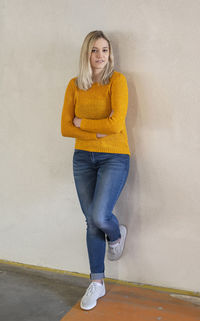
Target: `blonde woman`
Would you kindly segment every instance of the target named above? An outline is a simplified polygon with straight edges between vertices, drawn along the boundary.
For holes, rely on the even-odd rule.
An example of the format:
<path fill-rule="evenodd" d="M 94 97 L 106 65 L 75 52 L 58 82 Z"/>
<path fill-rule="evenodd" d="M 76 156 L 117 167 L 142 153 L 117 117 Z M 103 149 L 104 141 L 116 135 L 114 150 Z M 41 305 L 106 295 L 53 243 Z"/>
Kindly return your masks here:
<path fill-rule="evenodd" d="M 105 274 L 104 262 L 105 258 L 106 240 L 108 247 L 108 259 L 114 261 L 121 257 L 124 247 L 127 232 L 127 228 L 123 225 L 119 225 L 118 219 L 112 212 L 127 179 L 129 170 L 130 153 L 125 122 L 128 104 L 128 90 L 126 78 L 123 74 L 114 70 L 114 61 L 111 43 L 107 36 L 101 31 L 92 31 L 85 38 L 81 50 L 78 76 L 69 81 L 65 94 L 61 124 L 61 131 L 63 136 L 76 138 L 73 160 L 73 172 L 75 184 L 82 211 L 85 217 L 87 229 L 86 238 L 90 269 L 90 278 L 91 282 L 82 299 L 80 305 L 82 309 L 89 310 L 95 307 L 97 303 L 97 299 L 105 295 L 106 291 L 104 282 Z"/>

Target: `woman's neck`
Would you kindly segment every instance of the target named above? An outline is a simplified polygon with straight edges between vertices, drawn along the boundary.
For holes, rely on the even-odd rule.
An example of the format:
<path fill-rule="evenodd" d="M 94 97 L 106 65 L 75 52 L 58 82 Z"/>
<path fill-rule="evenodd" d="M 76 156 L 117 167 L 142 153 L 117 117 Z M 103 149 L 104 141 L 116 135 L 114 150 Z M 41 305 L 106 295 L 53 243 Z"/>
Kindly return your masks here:
<path fill-rule="evenodd" d="M 101 76 L 103 72 L 102 70 L 93 70 L 93 75 L 92 76 L 93 82 L 99 82 L 101 78 Z"/>

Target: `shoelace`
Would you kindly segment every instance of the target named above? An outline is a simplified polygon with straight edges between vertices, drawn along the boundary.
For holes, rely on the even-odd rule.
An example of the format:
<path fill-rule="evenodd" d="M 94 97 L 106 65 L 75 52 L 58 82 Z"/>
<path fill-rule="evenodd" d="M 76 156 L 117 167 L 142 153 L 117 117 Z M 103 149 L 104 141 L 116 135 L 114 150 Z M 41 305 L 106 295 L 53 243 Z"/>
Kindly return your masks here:
<path fill-rule="evenodd" d="M 97 285 L 96 283 L 92 282 L 86 292 L 86 296 L 88 296 L 94 292 L 96 291 Z"/>
<path fill-rule="evenodd" d="M 118 248 L 116 247 L 110 247 L 110 253 L 113 254 L 117 253 L 118 252 Z"/>

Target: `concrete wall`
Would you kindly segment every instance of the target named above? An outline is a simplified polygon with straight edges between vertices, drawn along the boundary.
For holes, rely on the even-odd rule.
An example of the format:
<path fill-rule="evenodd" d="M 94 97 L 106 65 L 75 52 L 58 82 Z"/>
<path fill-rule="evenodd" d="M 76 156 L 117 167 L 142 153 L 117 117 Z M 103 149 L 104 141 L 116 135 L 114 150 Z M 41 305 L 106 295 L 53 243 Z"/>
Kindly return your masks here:
<path fill-rule="evenodd" d="M 119 262 L 106 262 L 106 276 L 131 281 L 176 288 L 199 291 L 200 285 L 200 235 L 199 231 L 200 221 L 200 179 L 200 129 L 199 87 L 200 55 L 200 2 L 195 0 L 139 0 L 107 1 L 33 0 L 0 0 L 0 39 L 1 87 L 0 98 L 1 102 L 0 133 L 0 204 L 1 208 L 0 243 L 0 255 L 2 259 L 84 273 L 89 273 L 89 267 L 85 239 L 85 221 L 81 212 L 73 181 L 72 170 L 72 158 L 74 146 L 74 139 L 62 137 L 60 133 L 60 121 L 65 91 L 68 81 L 77 74 L 80 48 L 85 35 L 90 31 L 97 29 L 103 29 L 112 40 L 116 61 L 116 69 L 124 73 L 128 80 L 129 92 L 129 107 L 127 121 L 130 148 L 132 152 L 130 175 L 116 207 L 115 212 L 120 221 L 128 225 L 128 235 L 125 253 Z"/>

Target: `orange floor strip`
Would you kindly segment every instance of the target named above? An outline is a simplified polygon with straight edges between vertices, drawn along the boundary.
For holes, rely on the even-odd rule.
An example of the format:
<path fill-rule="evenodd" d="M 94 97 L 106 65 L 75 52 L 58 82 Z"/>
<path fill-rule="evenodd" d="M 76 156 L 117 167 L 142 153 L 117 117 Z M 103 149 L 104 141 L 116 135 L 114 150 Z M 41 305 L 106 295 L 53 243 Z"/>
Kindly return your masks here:
<path fill-rule="evenodd" d="M 181 299 L 174 298 L 168 293 L 163 293 L 163 292 L 122 285 L 106 283 L 106 295 L 98 300 L 97 306 L 93 309 L 89 311 L 81 310 L 79 301 L 60 321 L 153 321 L 157 320 L 166 321 L 195 321 L 200 320 L 200 305 L 194 304 Z"/>

